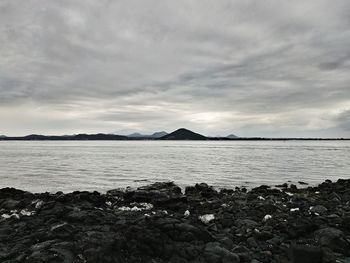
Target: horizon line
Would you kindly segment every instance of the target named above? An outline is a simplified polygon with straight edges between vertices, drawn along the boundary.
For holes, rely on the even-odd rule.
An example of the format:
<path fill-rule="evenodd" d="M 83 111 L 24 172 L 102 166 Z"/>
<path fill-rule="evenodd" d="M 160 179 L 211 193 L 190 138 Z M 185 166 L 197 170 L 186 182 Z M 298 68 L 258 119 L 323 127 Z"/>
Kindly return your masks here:
<path fill-rule="evenodd" d="M 160 138 L 151 137 L 154 133 L 161 132 L 165 132 L 168 134 L 170 134 L 180 130 L 186 130 L 193 133 L 197 133 L 185 128 L 179 128 L 169 133 L 164 130 L 152 132 L 151 134 L 143 134 L 141 133 L 139 137 L 135 137 L 129 136 L 135 133 L 140 133 L 138 132 L 134 132 L 127 135 L 118 134 L 114 133 L 104 133 L 100 132 L 96 133 L 78 133 L 72 134 L 54 135 L 50 135 L 40 134 L 36 133 L 18 136 L 9 136 L 4 134 L 0 135 L 0 140 L 13 139 L 24 139 L 27 137 L 33 136 L 54 137 L 72 137 L 80 135 L 92 136 L 96 135 L 115 136 L 120 136 L 125 137 L 129 140 L 156 140 Z M 282 136 L 276 137 L 250 136 L 238 136 L 232 133 L 222 136 L 210 136 L 199 134 L 209 139 L 241 140 L 248 139 L 246 140 L 251 140 L 255 139 L 260 140 L 350 140 L 350 137 L 280 137 Z M 236 138 L 228 138 L 232 135 L 236 136 Z M 56 140 L 52 137 L 51 140 Z M 48 137 L 47 140 L 50 140 Z"/>

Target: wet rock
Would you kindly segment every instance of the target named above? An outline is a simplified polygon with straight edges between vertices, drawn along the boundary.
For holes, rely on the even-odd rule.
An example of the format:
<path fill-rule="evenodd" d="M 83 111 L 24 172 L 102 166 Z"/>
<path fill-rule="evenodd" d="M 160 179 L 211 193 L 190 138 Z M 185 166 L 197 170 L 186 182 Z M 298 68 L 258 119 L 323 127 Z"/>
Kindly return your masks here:
<path fill-rule="evenodd" d="M 70 240 L 75 230 L 75 227 L 66 223 L 61 223 L 63 224 L 58 224 L 51 227 L 51 231 L 49 234 L 50 237 Z"/>
<path fill-rule="evenodd" d="M 291 257 L 291 262 L 294 263 L 322 263 L 322 251 L 320 247 L 309 246 L 305 245 L 292 245 L 290 249 Z"/>
<path fill-rule="evenodd" d="M 285 184 L 275 185 L 275 187 L 284 188 L 288 188 L 288 184 L 287 183 L 283 183 Z"/>
<path fill-rule="evenodd" d="M 11 199 L 9 199 L 4 201 L 0 204 L 0 208 L 3 208 L 9 210 L 13 210 L 17 208 L 19 206 L 20 202 L 20 201 L 15 200 Z"/>
<path fill-rule="evenodd" d="M 258 244 L 255 238 L 254 237 L 250 237 L 248 238 L 247 239 L 247 243 L 250 247 L 254 248 L 258 246 Z"/>
<path fill-rule="evenodd" d="M 348 216 L 344 216 L 341 221 L 341 224 L 344 229 L 350 232 L 350 215 Z"/>
<path fill-rule="evenodd" d="M 3 188 L 1 189 L 0 190 L 0 199 L 4 199 L 6 198 L 10 199 L 15 197 L 20 198 L 31 198 L 32 196 L 32 194 L 28 192 L 23 191 L 18 189 L 12 188 Z"/>
<path fill-rule="evenodd" d="M 315 213 L 313 214 L 318 214 L 320 215 L 326 213 L 328 211 L 327 208 L 321 205 L 318 205 L 310 207 L 310 212 Z"/>
<path fill-rule="evenodd" d="M 256 221 L 249 219 L 240 219 L 236 220 L 235 224 L 239 227 L 245 226 L 246 227 L 250 228 L 254 228 L 259 225 L 258 224 Z"/>
<path fill-rule="evenodd" d="M 267 231 L 254 231 L 254 237 L 258 240 L 268 240 L 273 238 L 274 236 L 271 232 Z"/>
<path fill-rule="evenodd" d="M 146 202 L 151 203 L 157 205 L 161 205 L 180 202 L 181 201 L 186 202 L 185 198 L 183 197 L 181 192 L 181 188 L 176 185 L 172 182 L 167 182 L 165 183 L 156 183 L 151 185 L 140 187 L 136 190 L 130 191 L 125 192 L 124 197 L 126 201 L 131 202 Z"/>
<path fill-rule="evenodd" d="M 249 249 L 247 247 L 243 246 L 237 246 L 232 249 L 232 252 L 238 255 L 240 259 L 240 262 L 250 262 L 252 258 L 250 254 L 251 253 Z"/>
<path fill-rule="evenodd" d="M 308 185 L 308 183 L 302 181 L 298 181 L 299 184 L 302 185 Z"/>
<path fill-rule="evenodd" d="M 333 250 L 333 251 L 341 253 L 345 255 L 350 255 L 350 244 L 341 230 L 334 228 L 325 228 L 319 230 L 315 232 L 315 237 L 318 242 L 321 246 L 327 247 Z"/>
<path fill-rule="evenodd" d="M 293 191 L 297 190 L 297 186 L 295 184 L 291 184 L 290 187 L 291 190 Z"/>
<path fill-rule="evenodd" d="M 212 197 L 218 194 L 216 190 L 211 186 L 205 183 L 199 183 L 201 184 L 197 184 L 193 187 L 186 187 L 185 192 L 186 195 L 198 195 L 203 197 L 208 198 Z"/>
<path fill-rule="evenodd" d="M 226 249 L 230 250 L 232 249 L 234 245 L 233 241 L 229 238 L 227 237 L 225 237 L 219 240 L 219 241 L 222 247 L 226 248 Z"/>
<path fill-rule="evenodd" d="M 205 248 L 204 255 L 206 262 L 210 263 L 214 262 L 233 263 L 239 263 L 240 261 L 239 257 L 237 254 L 233 253 L 226 249 L 220 246 L 218 242 L 212 242 L 207 244 Z"/>

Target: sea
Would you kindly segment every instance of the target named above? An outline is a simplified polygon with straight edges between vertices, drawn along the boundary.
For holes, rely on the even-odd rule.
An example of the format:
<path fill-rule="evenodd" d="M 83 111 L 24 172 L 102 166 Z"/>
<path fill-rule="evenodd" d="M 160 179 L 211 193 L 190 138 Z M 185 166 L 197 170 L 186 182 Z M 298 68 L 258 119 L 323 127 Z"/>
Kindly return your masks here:
<path fill-rule="evenodd" d="M 111 189 L 130 187 L 137 187 L 155 182 L 166 181 L 173 181 L 183 188 L 196 183 L 204 182 L 218 189 L 225 188 L 245 187 L 250 188 L 264 184 L 272 186 L 286 182 L 298 184 L 299 180 L 315 186 L 327 179 L 335 181 L 340 178 L 350 178 L 350 141 L 0 141 L 0 188 L 13 187 L 33 192 L 55 192 L 59 191 L 68 192 L 79 190 L 97 191 L 104 192 Z"/>

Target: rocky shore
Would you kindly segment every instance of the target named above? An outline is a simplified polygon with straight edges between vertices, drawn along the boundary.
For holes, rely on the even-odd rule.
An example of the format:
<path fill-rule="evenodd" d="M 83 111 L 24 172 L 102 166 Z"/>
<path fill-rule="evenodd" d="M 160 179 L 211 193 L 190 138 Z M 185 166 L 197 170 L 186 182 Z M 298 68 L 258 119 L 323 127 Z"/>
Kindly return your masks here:
<path fill-rule="evenodd" d="M 173 183 L 157 183 L 136 189 L 112 190 L 103 195 L 97 192 L 49 193 L 35 194 L 11 188 L 0 189 L 0 262 L 78 262 L 166 262 L 179 263 L 186 262 L 227 263 L 246 262 L 250 263 L 269 262 L 296 262 L 300 263 L 337 262 L 350 262 L 350 180 L 339 180 L 335 182 L 327 181 L 318 186 L 299 189 L 294 185 L 283 184 L 277 187 L 261 186 L 248 191 L 244 188 L 226 189 L 218 191 L 204 183 L 188 187 L 183 191 Z"/>

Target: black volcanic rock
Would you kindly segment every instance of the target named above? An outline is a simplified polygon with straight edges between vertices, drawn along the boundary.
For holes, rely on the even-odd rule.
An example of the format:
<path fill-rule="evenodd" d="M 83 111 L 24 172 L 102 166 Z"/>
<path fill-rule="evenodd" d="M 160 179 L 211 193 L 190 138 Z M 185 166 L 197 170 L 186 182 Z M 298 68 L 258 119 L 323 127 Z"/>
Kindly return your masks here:
<path fill-rule="evenodd" d="M 250 191 L 243 191 L 239 188 L 217 190 L 204 183 L 188 186 L 184 194 L 178 186 L 171 182 L 160 182 L 134 189 L 115 189 L 103 194 L 97 192 L 77 191 L 65 194 L 61 192 L 33 194 L 12 188 L 0 189 L 0 262 L 9 263 L 15 262 L 110 263 L 139 262 L 152 263 L 180 262 L 217 263 L 233 262 L 242 263 L 324 263 L 349 262 L 350 250 L 350 211 L 349 198 L 350 180 L 339 180 L 335 182 L 327 182 L 315 187 L 295 189 L 292 195 L 267 186 L 256 187 Z M 312 213 L 309 209 L 318 205 L 328 208 L 322 214 Z M 337 205 L 328 197 L 332 195 L 338 197 Z"/>
<path fill-rule="evenodd" d="M 208 138 L 202 135 L 189 130 L 184 128 L 181 128 L 171 133 L 160 138 L 158 139 L 165 140 L 207 140 Z"/>

